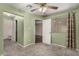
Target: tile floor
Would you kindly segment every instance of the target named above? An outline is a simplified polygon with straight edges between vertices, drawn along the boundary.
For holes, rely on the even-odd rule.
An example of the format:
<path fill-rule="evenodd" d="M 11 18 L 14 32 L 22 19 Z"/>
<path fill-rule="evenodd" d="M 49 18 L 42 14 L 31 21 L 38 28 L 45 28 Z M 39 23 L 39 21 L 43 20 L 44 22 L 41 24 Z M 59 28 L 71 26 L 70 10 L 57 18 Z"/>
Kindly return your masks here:
<path fill-rule="evenodd" d="M 65 48 L 55 45 L 49 45 L 41 43 L 37 43 L 24 48 L 16 44 L 17 43 L 10 40 L 4 40 L 4 56 L 78 56 L 79 54 L 79 52 L 77 51 L 75 51 Z"/>

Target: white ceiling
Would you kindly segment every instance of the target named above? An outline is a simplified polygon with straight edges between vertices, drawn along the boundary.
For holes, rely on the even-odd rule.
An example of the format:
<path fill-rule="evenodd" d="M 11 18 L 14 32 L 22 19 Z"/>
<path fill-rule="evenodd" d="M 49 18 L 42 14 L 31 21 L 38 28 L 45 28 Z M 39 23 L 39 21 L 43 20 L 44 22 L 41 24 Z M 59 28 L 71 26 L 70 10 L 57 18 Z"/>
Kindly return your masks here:
<path fill-rule="evenodd" d="M 49 9 L 46 10 L 45 15 L 49 15 L 55 13 L 67 10 L 67 9 L 74 8 L 79 5 L 78 3 L 47 3 L 47 5 L 52 6 L 57 6 L 59 8 L 57 10 Z M 15 3 L 10 5 L 14 5 L 12 6 L 16 7 L 25 11 L 27 11 L 28 9 L 29 13 L 31 13 L 39 15 L 44 15 L 38 10 L 37 10 L 33 12 L 29 11 L 35 8 L 38 8 L 41 7 L 37 5 L 32 3 L 27 3 L 29 4 L 25 3 Z M 26 6 L 28 5 L 32 5 L 32 8 L 27 8 Z"/>

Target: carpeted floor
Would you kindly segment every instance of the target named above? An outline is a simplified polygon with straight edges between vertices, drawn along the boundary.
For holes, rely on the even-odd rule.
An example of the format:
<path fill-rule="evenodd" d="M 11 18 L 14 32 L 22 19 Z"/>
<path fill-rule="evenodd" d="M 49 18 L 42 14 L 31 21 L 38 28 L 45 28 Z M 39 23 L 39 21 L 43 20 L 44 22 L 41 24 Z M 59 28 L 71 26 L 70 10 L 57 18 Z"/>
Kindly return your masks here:
<path fill-rule="evenodd" d="M 4 40 L 4 55 L 7 56 L 75 56 L 79 55 L 79 52 L 77 51 L 70 50 L 66 48 L 61 47 L 56 45 L 49 45 L 41 43 L 37 43 L 24 48 L 16 44 L 17 43 L 10 40 Z"/>

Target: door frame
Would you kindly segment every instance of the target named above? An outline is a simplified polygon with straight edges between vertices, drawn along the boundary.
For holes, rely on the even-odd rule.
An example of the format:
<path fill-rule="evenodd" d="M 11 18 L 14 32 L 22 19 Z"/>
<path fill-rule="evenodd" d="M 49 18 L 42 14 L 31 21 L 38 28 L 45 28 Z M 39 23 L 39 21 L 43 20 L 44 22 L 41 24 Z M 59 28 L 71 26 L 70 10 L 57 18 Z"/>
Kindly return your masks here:
<path fill-rule="evenodd" d="M 18 28 L 17 29 L 18 21 L 19 20 L 15 20 L 16 24 L 15 25 L 16 29 L 15 27 L 16 31 L 15 36 L 16 37 L 15 39 L 16 43 L 18 38 L 17 36 L 18 36 L 17 32 Z"/>
<path fill-rule="evenodd" d="M 33 19 L 33 22 L 34 22 L 34 43 L 35 43 L 35 39 L 36 37 L 35 37 L 35 34 L 36 32 L 35 32 L 36 30 L 35 30 L 35 21 L 36 19 Z M 50 41 L 51 41 L 50 43 L 51 43 L 52 46 L 52 30 L 50 34 L 50 36 L 51 36 Z M 43 33 L 42 33 L 42 43 L 43 43 Z M 42 29 L 43 29 L 43 20 L 41 20 L 42 21 Z M 51 23 L 50 25 L 52 25 Z M 50 18 L 51 21 L 51 18 Z M 51 27 L 53 27 L 51 26 Z M 52 29 L 52 28 L 51 28 Z M 42 31 L 43 31 L 43 30 Z"/>

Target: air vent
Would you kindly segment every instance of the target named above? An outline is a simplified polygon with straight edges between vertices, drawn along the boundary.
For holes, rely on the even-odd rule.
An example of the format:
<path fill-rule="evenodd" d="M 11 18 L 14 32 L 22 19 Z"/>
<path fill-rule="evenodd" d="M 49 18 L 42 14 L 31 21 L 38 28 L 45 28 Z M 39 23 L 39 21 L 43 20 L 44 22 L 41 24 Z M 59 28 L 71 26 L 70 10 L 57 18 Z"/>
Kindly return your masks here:
<path fill-rule="evenodd" d="M 32 5 L 28 5 L 25 7 L 29 8 L 32 8 Z"/>

